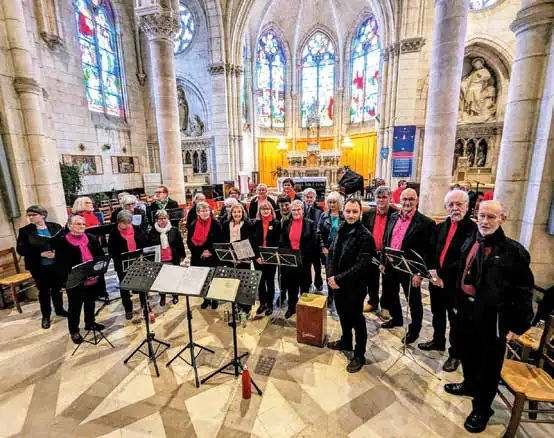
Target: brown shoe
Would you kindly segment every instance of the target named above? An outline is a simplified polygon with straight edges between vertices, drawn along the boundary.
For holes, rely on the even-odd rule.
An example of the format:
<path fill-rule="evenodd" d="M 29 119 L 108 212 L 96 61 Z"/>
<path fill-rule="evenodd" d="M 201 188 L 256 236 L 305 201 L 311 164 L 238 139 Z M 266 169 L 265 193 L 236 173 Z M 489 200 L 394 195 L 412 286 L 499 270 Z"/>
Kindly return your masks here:
<path fill-rule="evenodd" d="M 377 307 L 372 306 L 372 305 L 368 303 L 364 305 L 363 311 L 364 313 L 375 312 L 377 309 Z"/>

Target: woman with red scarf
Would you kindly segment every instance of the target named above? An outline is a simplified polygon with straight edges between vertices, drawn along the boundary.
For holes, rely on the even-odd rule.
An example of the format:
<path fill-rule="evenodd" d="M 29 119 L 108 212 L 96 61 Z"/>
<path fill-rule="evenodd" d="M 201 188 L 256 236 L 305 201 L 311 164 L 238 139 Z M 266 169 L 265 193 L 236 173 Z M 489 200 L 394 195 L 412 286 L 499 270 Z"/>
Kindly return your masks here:
<path fill-rule="evenodd" d="M 92 201 L 89 197 L 80 197 L 75 200 L 72 210 L 72 213 L 80 216 L 85 219 L 86 228 L 97 226 L 101 224 L 99 219 L 94 212 L 94 205 Z"/>
<path fill-rule="evenodd" d="M 205 202 L 200 202 L 196 204 L 197 219 L 188 225 L 187 236 L 187 245 L 191 252 L 191 266 L 212 267 L 217 266 L 218 262 L 217 257 L 213 248 L 213 243 L 218 243 L 223 241 L 222 228 L 218 221 L 213 217 L 210 205 Z M 215 300 L 209 300 L 205 299 L 201 306 L 202 310 L 206 308 L 211 304 L 212 309 L 217 309 L 219 303 Z"/>
<path fill-rule="evenodd" d="M 61 281 L 65 283 L 72 268 L 79 264 L 93 260 L 97 257 L 105 255 L 97 240 L 91 235 L 85 233 L 86 223 L 84 218 L 78 215 L 73 215 L 69 218 L 68 225 L 69 231 L 56 247 L 55 258 Z M 79 344 L 83 342 L 79 329 L 81 310 L 84 307 L 85 330 L 103 330 L 104 326 L 95 322 L 95 290 L 100 282 L 96 278 L 88 280 L 83 284 L 71 289 L 67 289 L 68 303 L 68 325 L 70 334 L 74 343 Z"/>
<path fill-rule="evenodd" d="M 141 227 L 132 224 L 133 216 L 129 211 L 123 210 L 117 214 L 117 227 L 110 233 L 108 241 L 108 251 L 113 260 L 116 273 L 120 282 L 124 279 L 124 274 L 121 254 L 138 250 L 147 246 L 147 239 Z M 133 306 L 130 291 L 120 289 L 120 293 L 125 312 L 126 319 L 131 321 L 133 313 Z"/>
<path fill-rule="evenodd" d="M 264 264 L 259 251 L 259 247 L 278 247 L 281 233 L 280 221 L 276 219 L 276 216 L 272 205 L 269 201 L 259 202 L 257 214 L 257 219 L 250 239 L 252 247 L 256 255 L 254 263 L 255 269 L 261 271 L 262 277 L 259 286 L 259 295 L 260 305 L 255 313 L 259 315 L 265 312 L 265 316 L 270 316 L 273 312 L 273 304 L 275 292 L 275 283 L 276 265 Z"/>

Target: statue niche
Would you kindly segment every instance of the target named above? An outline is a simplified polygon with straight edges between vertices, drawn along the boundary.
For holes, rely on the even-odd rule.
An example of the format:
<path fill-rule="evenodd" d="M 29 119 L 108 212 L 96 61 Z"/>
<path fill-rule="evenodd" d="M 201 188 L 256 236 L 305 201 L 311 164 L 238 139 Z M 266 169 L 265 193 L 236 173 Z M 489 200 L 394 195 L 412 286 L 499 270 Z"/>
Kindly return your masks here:
<path fill-rule="evenodd" d="M 180 86 L 177 87 L 178 101 L 179 117 L 180 131 L 184 133 L 188 132 L 189 124 L 189 107 L 188 102 L 186 98 L 184 87 Z"/>
<path fill-rule="evenodd" d="M 494 121 L 496 117 L 496 100 L 497 92 L 495 79 L 491 71 L 485 65 L 485 59 L 477 57 L 471 61 L 472 70 L 462 80 L 459 107 L 459 121 L 465 123 L 481 123 Z"/>

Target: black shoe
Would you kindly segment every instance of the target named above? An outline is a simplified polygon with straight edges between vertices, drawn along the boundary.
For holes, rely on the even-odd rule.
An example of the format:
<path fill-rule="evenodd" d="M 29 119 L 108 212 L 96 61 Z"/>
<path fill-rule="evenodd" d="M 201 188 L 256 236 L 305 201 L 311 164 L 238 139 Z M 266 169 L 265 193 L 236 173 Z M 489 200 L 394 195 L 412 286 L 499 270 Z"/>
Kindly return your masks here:
<path fill-rule="evenodd" d="M 90 331 L 94 330 L 97 331 L 101 331 L 105 329 L 105 326 L 102 324 L 94 322 L 93 324 L 89 325 L 85 325 L 85 330 Z"/>
<path fill-rule="evenodd" d="M 448 393 L 457 396 L 472 396 L 472 391 L 462 382 L 460 383 L 453 383 L 445 384 L 444 386 L 444 390 Z"/>
<path fill-rule="evenodd" d="M 395 321 L 394 319 L 390 319 L 390 320 L 383 323 L 380 327 L 384 329 L 391 329 L 395 327 L 402 327 L 402 325 L 403 325 L 401 321 Z"/>
<path fill-rule="evenodd" d="M 166 297 L 164 296 L 160 296 L 159 306 L 160 305 L 162 307 L 166 306 Z"/>
<path fill-rule="evenodd" d="M 211 302 L 211 306 L 212 310 L 216 310 L 218 307 L 218 301 L 216 300 L 212 300 Z"/>
<path fill-rule="evenodd" d="M 411 344 L 417 340 L 419 336 L 419 333 L 416 333 L 408 332 L 403 340 L 403 343 L 407 344 L 405 345 L 409 345 Z"/>
<path fill-rule="evenodd" d="M 49 329 L 51 325 L 50 320 L 49 318 L 42 318 L 41 327 L 44 329 Z"/>
<path fill-rule="evenodd" d="M 210 301 L 206 299 L 204 299 L 204 300 L 200 307 L 202 308 L 200 309 L 205 309 L 210 305 Z"/>
<path fill-rule="evenodd" d="M 133 312 L 131 311 L 127 311 L 126 310 L 125 315 L 126 320 L 132 320 L 133 316 Z"/>
<path fill-rule="evenodd" d="M 178 296 L 173 296 L 172 301 L 172 302 L 174 305 L 178 303 L 179 301 L 179 300 Z"/>
<path fill-rule="evenodd" d="M 322 292 L 323 288 L 323 285 L 319 285 L 321 286 L 317 286 L 315 287 L 318 292 Z"/>
<path fill-rule="evenodd" d="M 433 340 L 431 341 L 430 341 L 418 344 L 418 348 L 421 350 L 426 351 L 445 351 L 445 344 L 438 343 Z"/>
<path fill-rule="evenodd" d="M 289 309 L 285 312 L 284 318 L 285 316 L 285 319 L 289 319 L 291 317 L 296 313 L 295 310 Z"/>
<path fill-rule="evenodd" d="M 460 364 L 460 360 L 452 357 L 449 357 L 445 363 L 443 365 L 442 370 L 446 372 L 453 372 L 457 370 Z"/>
<path fill-rule="evenodd" d="M 266 309 L 266 305 L 264 304 L 260 304 L 260 306 L 258 307 L 256 311 L 256 315 L 259 315 L 263 313 Z"/>
<path fill-rule="evenodd" d="M 333 350 L 346 351 L 352 351 L 352 347 L 349 347 L 349 348 L 342 343 L 341 340 L 337 340 L 337 341 L 328 342 L 327 345 L 328 348 Z"/>
<path fill-rule="evenodd" d="M 59 310 L 61 311 L 56 311 L 56 315 L 58 316 L 67 318 L 69 315 L 68 311 L 67 311 L 63 309 Z"/>
<path fill-rule="evenodd" d="M 268 306 L 265 310 L 265 316 L 271 316 L 273 313 L 273 306 L 269 307 Z"/>
<path fill-rule="evenodd" d="M 476 411 L 472 411 L 465 421 L 464 426 L 467 431 L 471 433 L 478 433 L 483 432 L 486 428 L 489 420 L 492 415 L 494 415 L 494 411 L 490 408 L 489 411 L 486 415 Z"/>
<path fill-rule="evenodd" d="M 71 334 L 71 338 L 73 342 L 73 343 L 77 344 L 81 344 L 83 341 L 83 339 L 80 333 L 76 332 L 78 333 L 75 333 Z"/>
<path fill-rule="evenodd" d="M 346 367 L 347 372 L 352 373 L 354 373 L 360 371 L 365 363 L 365 358 L 355 356 Z"/>

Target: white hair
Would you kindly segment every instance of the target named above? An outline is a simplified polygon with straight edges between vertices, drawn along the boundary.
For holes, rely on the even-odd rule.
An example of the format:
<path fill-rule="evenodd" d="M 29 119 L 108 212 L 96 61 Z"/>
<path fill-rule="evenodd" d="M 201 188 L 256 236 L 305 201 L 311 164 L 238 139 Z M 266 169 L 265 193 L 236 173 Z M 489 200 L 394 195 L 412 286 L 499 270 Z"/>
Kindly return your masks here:
<path fill-rule="evenodd" d="M 233 206 L 239 204 L 239 201 L 235 198 L 230 197 L 224 200 L 224 206 L 228 209 Z"/>
<path fill-rule="evenodd" d="M 316 191 L 312 188 L 307 188 L 303 191 L 302 196 L 305 199 L 308 194 L 312 194 L 317 197 L 317 195 Z"/>
<path fill-rule="evenodd" d="M 203 201 L 201 201 L 196 204 L 196 210 L 197 212 L 203 208 L 208 208 L 211 212 L 211 208 L 210 206 L 207 202 Z"/>
<path fill-rule="evenodd" d="M 91 198 L 87 197 L 78 197 L 74 202 L 72 209 L 72 213 L 75 214 L 85 211 L 85 202 L 92 202 Z"/>
<path fill-rule="evenodd" d="M 329 210 L 329 201 L 334 200 L 338 203 L 339 208 L 339 212 L 343 210 L 344 203 L 344 199 L 342 195 L 337 191 L 332 191 L 326 196 L 325 201 Z"/>
<path fill-rule="evenodd" d="M 122 208 L 124 208 L 129 205 L 133 204 L 137 204 L 137 198 L 133 195 L 128 195 L 130 194 L 126 195 L 120 200 L 120 204 Z"/>
<path fill-rule="evenodd" d="M 444 204 L 447 205 L 448 203 L 449 198 L 450 198 L 455 195 L 458 195 L 462 197 L 465 203 L 469 203 L 469 197 L 467 192 L 463 190 L 459 189 L 453 189 L 446 193 L 444 200 Z"/>
<path fill-rule="evenodd" d="M 196 203 L 200 197 L 204 197 L 205 200 L 205 196 L 204 193 L 200 192 L 195 194 L 192 200 L 193 203 Z"/>
<path fill-rule="evenodd" d="M 489 206 L 493 206 L 499 209 L 502 217 L 507 218 L 507 212 L 502 202 L 498 200 L 485 200 L 487 201 L 482 201 L 479 205 L 479 210 L 484 207 Z"/>
<path fill-rule="evenodd" d="M 295 199 L 291 204 L 291 210 L 296 204 L 296 206 L 300 206 L 302 208 L 302 212 L 304 208 L 304 204 L 301 200 Z"/>

